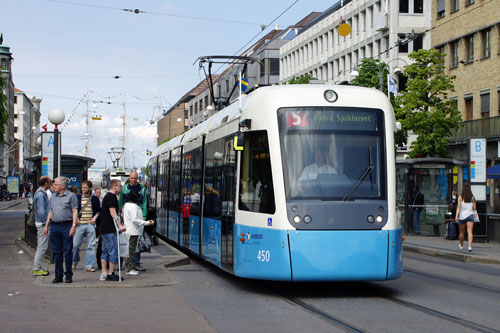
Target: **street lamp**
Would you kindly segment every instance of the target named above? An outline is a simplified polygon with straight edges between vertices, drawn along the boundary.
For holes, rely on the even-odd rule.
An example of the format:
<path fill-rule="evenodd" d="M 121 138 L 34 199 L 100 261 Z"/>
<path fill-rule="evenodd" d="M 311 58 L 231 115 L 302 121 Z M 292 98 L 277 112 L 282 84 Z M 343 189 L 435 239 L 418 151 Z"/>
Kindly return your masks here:
<path fill-rule="evenodd" d="M 51 123 L 55 125 L 54 134 L 54 178 L 58 177 L 60 172 L 60 151 L 61 151 L 58 126 L 64 121 L 65 117 L 64 112 L 59 109 L 53 109 L 48 113 L 48 118 Z"/>

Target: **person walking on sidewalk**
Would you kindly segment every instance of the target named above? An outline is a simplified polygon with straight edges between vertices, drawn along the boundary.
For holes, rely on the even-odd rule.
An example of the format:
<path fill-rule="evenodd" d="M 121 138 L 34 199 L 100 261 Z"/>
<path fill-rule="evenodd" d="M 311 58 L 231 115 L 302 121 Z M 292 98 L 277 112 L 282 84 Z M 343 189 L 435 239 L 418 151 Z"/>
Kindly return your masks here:
<path fill-rule="evenodd" d="M 47 189 L 46 193 L 47 194 L 49 201 L 53 195 L 56 192 L 56 188 L 54 184 L 55 181 L 53 180 L 50 181 L 50 186 L 48 190 Z"/>
<path fill-rule="evenodd" d="M 67 189 L 68 181 L 67 177 L 57 177 L 54 182 L 56 191 L 50 200 L 50 209 L 48 215 L 46 224 L 43 233 L 47 236 L 50 226 L 50 239 L 54 255 L 55 269 L 55 277 L 52 282 L 59 283 L 63 281 L 63 272 L 66 277 L 65 280 L 66 283 L 71 283 L 73 274 L 72 269 L 72 258 L 73 238 L 78 220 L 78 205 L 76 196 Z M 66 272 L 63 271 L 63 256 Z"/>
<path fill-rule="evenodd" d="M 49 212 L 49 200 L 47 194 L 47 192 L 50 186 L 50 178 L 46 176 L 42 176 L 39 180 L 39 187 L 35 193 L 33 202 L 35 225 L 37 232 L 37 245 L 34 259 L 32 275 L 37 276 L 45 276 L 49 275 L 49 271 L 42 268 L 43 259 L 48 247 L 49 235 L 45 235 L 43 231 Z"/>
<path fill-rule="evenodd" d="M 129 177 L 129 183 L 124 186 L 120 194 L 119 205 L 120 212 L 121 211 L 125 202 L 128 202 L 127 198 L 130 192 L 134 192 L 138 193 L 136 203 L 142 212 L 143 220 L 146 220 L 148 211 L 147 202 L 146 187 L 138 182 L 138 173 L 135 171 L 131 171 Z M 138 271 L 146 271 L 141 265 L 139 260 L 141 259 L 139 250 L 134 255 L 134 269 Z"/>
<path fill-rule="evenodd" d="M 136 203 L 138 199 L 139 195 L 137 192 L 132 191 L 128 194 L 127 201 L 124 206 L 124 223 L 127 230 L 127 234 L 130 235 L 129 244 L 129 256 L 126 262 L 127 275 L 137 275 L 140 273 L 135 268 L 134 261 L 134 257 L 137 247 L 138 240 L 140 236 L 143 233 L 144 225 L 151 225 L 155 222 L 151 220 L 149 221 L 143 220 L 143 215 L 142 211 Z"/>
<path fill-rule="evenodd" d="M 424 197 L 423 193 L 421 193 L 418 186 L 415 186 L 414 191 L 414 195 L 412 200 L 413 212 L 413 225 L 415 234 L 420 234 L 420 214 L 422 210 L 422 206 L 424 205 Z"/>
<path fill-rule="evenodd" d="M 102 242 L 101 267 L 101 272 L 100 281 L 119 281 L 119 277 L 114 273 L 115 267 L 119 262 L 116 225 L 122 233 L 127 229 L 120 223 L 120 219 L 118 215 L 118 201 L 117 196 L 121 190 L 121 182 L 117 179 L 110 180 L 110 190 L 103 199 L 101 210 L 101 220 L 99 232 Z"/>
<path fill-rule="evenodd" d="M 92 182 L 87 180 L 82 182 L 81 188 L 82 194 L 78 195 L 79 224 L 77 225 L 75 234 L 73 238 L 73 269 L 75 269 L 79 261 L 80 261 L 79 250 L 85 235 L 87 242 L 84 271 L 95 272 L 94 268 L 96 247 L 96 223 L 100 213 L 100 203 L 98 198 L 92 195 Z"/>
<path fill-rule="evenodd" d="M 474 212 L 476 209 L 476 203 L 475 199 L 472 194 L 470 185 L 464 185 L 461 195 L 458 199 L 457 213 L 456 214 L 455 221 L 459 223 L 459 249 L 462 250 L 463 249 L 463 245 L 465 230 L 467 227 L 468 243 L 468 251 L 472 251 L 473 234 L 474 218 Z"/>

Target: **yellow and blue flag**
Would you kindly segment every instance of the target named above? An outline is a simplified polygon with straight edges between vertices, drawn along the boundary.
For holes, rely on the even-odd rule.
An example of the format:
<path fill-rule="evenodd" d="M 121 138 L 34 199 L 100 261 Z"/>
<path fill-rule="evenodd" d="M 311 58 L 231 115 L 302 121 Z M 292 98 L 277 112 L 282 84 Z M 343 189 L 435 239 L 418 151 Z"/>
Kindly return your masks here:
<path fill-rule="evenodd" d="M 146 151 L 146 155 L 149 156 L 153 155 L 152 154 L 152 151 L 148 149 Z"/>
<path fill-rule="evenodd" d="M 240 83 L 241 91 L 244 92 L 247 90 L 249 83 L 248 79 L 247 79 L 243 77 L 242 77 L 240 81 Z"/>

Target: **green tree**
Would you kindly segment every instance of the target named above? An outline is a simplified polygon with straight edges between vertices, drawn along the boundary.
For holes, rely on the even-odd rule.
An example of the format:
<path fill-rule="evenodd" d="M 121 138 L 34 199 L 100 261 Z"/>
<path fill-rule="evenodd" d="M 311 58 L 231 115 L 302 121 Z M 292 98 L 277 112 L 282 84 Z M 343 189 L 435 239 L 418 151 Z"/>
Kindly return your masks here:
<path fill-rule="evenodd" d="M 452 129 L 457 129 L 461 120 L 460 112 L 454 107 L 454 101 L 448 98 L 448 91 L 454 91 L 453 81 L 456 76 L 449 76 L 443 72 L 444 60 L 443 54 L 433 49 L 429 50 L 421 49 L 410 54 L 409 58 L 414 62 L 406 67 L 404 72 L 408 79 L 406 89 L 396 99 L 396 119 L 401 122 L 404 133 L 411 130 L 417 137 L 416 141 L 411 144 L 410 158 L 423 157 L 448 157 L 447 149 Z"/>
<path fill-rule="evenodd" d="M 371 57 L 362 59 L 357 69 L 359 75 L 350 81 L 350 84 L 356 86 L 370 87 L 380 89 L 380 77 L 382 73 L 382 91 L 387 95 L 387 81 L 388 67 L 386 63 L 382 62 L 377 59 Z"/>
<path fill-rule="evenodd" d="M 5 84 L 3 79 L 1 77 L 0 79 L 0 143 L 4 143 L 5 141 L 5 132 L 6 126 L 8 122 L 9 117 L 9 113 L 7 109 L 7 97 L 5 96 L 4 89 Z"/>
<path fill-rule="evenodd" d="M 298 77 L 294 77 L 285 83 L 290 84 L 307 84 L 311 81 L 309 80 L 314 80 L 316 79 L 310 76 L 312 75 L 306 74 L 306 75 Z"/>

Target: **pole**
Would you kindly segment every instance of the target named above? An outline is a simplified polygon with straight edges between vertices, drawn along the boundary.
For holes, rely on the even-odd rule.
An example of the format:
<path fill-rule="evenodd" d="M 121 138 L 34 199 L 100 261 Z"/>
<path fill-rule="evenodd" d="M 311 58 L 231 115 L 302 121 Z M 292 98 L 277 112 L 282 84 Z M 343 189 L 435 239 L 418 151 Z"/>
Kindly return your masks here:
<path fill-rule="evenodd" d="M 59 177 L 59 171 L 60 173 L 59 167 L 60 153 L 59 140 L 59 136 L 60 134 L 58 129 L 58 125 L 56 123 L 54 131 L 54 160 L 53 175 L 53 179 Z"/>
<path fill-rule="evenodd" d="M 384 66 L 381 62 L 379 70 L 379 90 L 382 91 L 383 91 L 383 74 Z"/>
<path fill-rule="evenodd" d="M 122 153 L 121 157 L 122 159 L 121 163 L 123 170 L 125 167 L 125 145 L 126 125 L 126 99 L 125 90 L 123 93 L 123 113 L 122 132 Z"/>
<path fill-rule="evenodd" d="M 86 112 L 85 116 L 86 120 L 86 130 L 84 139 L 85 141 L 85 156 L 88 157 L 88 149 L 89 131 L 89 91 L 87 88 L 86 99 Z"/>

